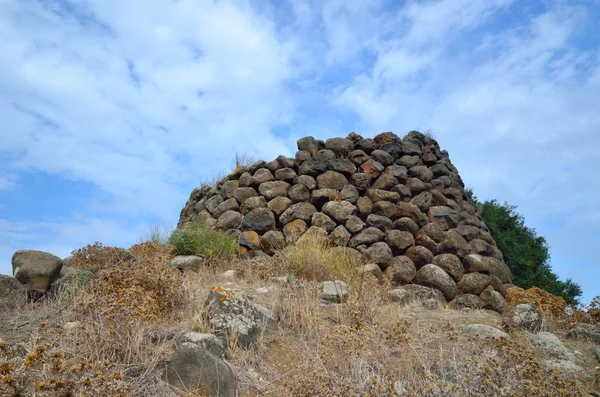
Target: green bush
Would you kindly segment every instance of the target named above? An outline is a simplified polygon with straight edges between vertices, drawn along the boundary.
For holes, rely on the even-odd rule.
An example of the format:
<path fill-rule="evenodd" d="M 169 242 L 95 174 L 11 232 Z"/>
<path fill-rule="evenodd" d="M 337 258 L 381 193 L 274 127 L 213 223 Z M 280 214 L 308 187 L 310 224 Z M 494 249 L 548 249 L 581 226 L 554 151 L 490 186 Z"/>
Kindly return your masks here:
<path fill-rule="evenodd" d="M 195 255 L 203 258 L 207 260 L 220 259 L 227 259 L 236 253 L 238 249 L 238 243 L 234 238 L 222 232 L 216 230 L 204 223 L 194 223 L 173 231 L 168 240 L 168 244 L 174 247 L 174 255 Z"/>

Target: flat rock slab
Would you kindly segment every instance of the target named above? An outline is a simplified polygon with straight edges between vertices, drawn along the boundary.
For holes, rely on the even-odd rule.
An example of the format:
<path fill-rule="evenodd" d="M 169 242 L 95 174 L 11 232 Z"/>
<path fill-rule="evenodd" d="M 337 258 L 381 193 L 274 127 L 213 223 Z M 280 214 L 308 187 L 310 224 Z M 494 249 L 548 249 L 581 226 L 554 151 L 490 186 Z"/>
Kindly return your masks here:
<path fill-rule="evenodd" d="M 322 299 L 327 302 L 336 303 L 342 303 L 347 299 L 348 295 L 348 287 L 346 283 L 340 280 L 333 281 L 326 281 L 322 283 Z"/>
<path fill-rule="evenodd" d="M 510 339 L 510 336 L 506 333 L 498 329 L 488 325 L 480 324 L 470 324 L 463 327 L 462 331 L 465 335 L 469 336 L 484 337 L 500 337 Z"/>

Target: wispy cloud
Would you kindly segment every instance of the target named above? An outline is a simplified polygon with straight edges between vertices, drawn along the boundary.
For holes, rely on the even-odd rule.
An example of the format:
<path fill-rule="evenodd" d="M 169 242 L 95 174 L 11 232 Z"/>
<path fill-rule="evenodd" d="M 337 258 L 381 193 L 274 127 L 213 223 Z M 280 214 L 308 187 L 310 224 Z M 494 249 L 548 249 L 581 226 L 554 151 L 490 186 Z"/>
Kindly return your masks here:
<path fill-rule="evenodd" d="M 494 198 L 516 204 L 532 225 L 549 240 L 557 272 L 582 284 L 587 296 L 600 293 L 589 274 L 600 278 L 600 271 L 581 250 L 571 249 L 581 235 L 595 245 L 600 242 L 589 219 L 596 219 L 600 194 L 597 177 L 600 113 L 595 97 L 600 90 L 600 41 L 592 25 L 600 16 L 599 6 L 593 1 L 517 2 L 513 0 L 459 0 L 347 2 L 333 1 L 246 2 L 195 0 L 149 3 L 140 0 L 88 2 L 26 0 L 0 3 L 0 38 L 4 45 L 0 60 L 0 117 L 6 127 L 0 145 L 0 195 L 10 191 L 13 198 L 25 194 L 18 182 L 26 174 L 39 171 L 93 187 L 95 193 L 88 204 L 64 209 L 58 217 L 38 219 L 44 227 L 12 217 L 18 198 L 0 208 L 1 236 L 6 242 L 0 260 L 8 264 L 11 250 L 30 245 L 76 248 L 83 240 L 125 241 L 142 223 L 156 219 L 174 223 L 192 187 L 230 165 L 235 150 L 270 159 L 279 154 L 294 154 L 296 138 L 308 134 L 324 138 L 342 135 L 353 130 L 367 135 L 390 130 L 403 133 L 412 129 L 431 129 L 453 158 L 465 180 L 481 198 Z M 62 227 L 78 235 L 57 232 Z"/>

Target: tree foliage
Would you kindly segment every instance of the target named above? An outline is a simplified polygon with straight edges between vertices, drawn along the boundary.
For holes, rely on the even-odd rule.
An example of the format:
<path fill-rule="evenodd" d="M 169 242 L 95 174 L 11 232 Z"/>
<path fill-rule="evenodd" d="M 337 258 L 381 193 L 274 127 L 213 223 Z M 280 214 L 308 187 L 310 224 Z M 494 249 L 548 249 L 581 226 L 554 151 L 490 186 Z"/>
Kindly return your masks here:
<path fill-rule="evenodd" d="M 525 289 L 536 286 L 558 296 L 562 296 L 569 305 L 575 305 L 579 303 L 578 297 L 582 294 L 581 287 L 570 279 L 562 282 L 551 269 L 549 249 L 545 238 L 537 235 L 536 230 L 526 226 L 524 217 L 516 212 L 516 207 L 507 203 L 501 204 L 494 200 L 489 200 L 479 205 L 482 212 L 482 217 L 489 229 L 504 257 L 505 261 L 513 273 L 515 285 Z M 477 199 L 470 191 L 472 199 Z"/>

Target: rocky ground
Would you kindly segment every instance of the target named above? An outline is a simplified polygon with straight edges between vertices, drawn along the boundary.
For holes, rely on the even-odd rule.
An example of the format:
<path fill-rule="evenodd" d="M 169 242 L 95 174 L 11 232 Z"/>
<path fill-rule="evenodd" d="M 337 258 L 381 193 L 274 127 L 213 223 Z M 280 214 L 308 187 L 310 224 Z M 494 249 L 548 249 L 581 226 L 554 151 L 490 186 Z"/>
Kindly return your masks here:
<path fill-rule="evenodd" d="M 148 242 L 125 250 L 96 247 L 87 251 L 87 271 L 79 264 L 43 253 L 26 251 L 16 256 L 19 278 L 0 277 L 0 391 L 7 395 L 26 395 L 237 396 L 441 396 L 501 395 L 579 396 L 598 390 L 600 328 L 587 317 L 553 316 L 532 304 L 506 301 L 499 311 L 450 306 L 440 291 L 415 284 L 393 285 L 376 271 L 337 250 L 316 246 L 293 246 L 271 257 L 208 263 L 197 257 L 173 257 L 165 248 Z"/>

